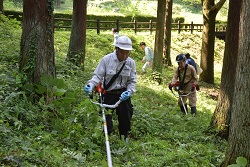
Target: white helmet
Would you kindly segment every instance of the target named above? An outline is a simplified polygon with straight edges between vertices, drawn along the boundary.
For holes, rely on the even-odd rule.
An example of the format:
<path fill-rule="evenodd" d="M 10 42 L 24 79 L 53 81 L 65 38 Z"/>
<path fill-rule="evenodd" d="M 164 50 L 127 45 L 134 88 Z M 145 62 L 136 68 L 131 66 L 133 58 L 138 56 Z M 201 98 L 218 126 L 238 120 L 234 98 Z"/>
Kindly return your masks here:
<path fill-rule="evenodd" d="M 132 49 L 132 43 L 131 39 L 126 36 L 122 36 L 120 37 L 116 40 L 115 47 L 117 47 L 123 50 L 127 50 L 131 51 Z"/>

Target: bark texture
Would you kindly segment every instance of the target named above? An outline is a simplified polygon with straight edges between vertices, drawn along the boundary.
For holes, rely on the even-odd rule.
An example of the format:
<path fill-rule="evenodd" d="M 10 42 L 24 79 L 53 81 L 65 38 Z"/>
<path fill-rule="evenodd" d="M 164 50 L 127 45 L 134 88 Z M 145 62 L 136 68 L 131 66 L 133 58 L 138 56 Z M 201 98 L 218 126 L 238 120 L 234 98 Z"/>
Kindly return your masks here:
<path fill-rule="evenodd" d="M 163 55 L 164 32 L 165 18 L 165 14 L 166 0 L 158 0 L 157 15 L 157 22 L 156 27 L 155 40 L 154 57 L 153 67 L 153 71 L 158 71 L 156 72 L 162 73 Z"/>
<path fill-rule="evenodd" d="M 237 157 L 241 156 L 246 158 L 248 161 L 247 167 L 250 167 L 250 139 L 249 141 L 250 135 L 250 114 L 249 110 L 250 106 L 250 86 L 249 88 L 250 82 L 250 65 L 249 67 L 250 61 L 250 21 L 250 4 L 249 0 L 242 0 L 242 6 L 240 16 L 239 39 L 239 48 L 238 52 L 239 52 L 237 65 L 236 70 L 236 75 L 234 96 L 231 118 L 231 123 L 229 133 L 228 147 L 227 150 L 224 163 L 223 163 L 222 167 L 226 167 L 230 164 L 235 164 Z"/>
<path fill-rule="evenodd" d="M 214 0 L 204 0 L 202 1 L 203 5 L 203 24 L 202 41 L 201 62 L 200 66 L 203 70 L 203 71 L 200 76 L 200 80 L 205 82 L 208 83 L 214 83 L 214 50 L 215 30 L 215 24 L 216 16 L 218 12 L 221 8 L 225 2 L 227 0 L 221 0 L 216 4 L 215 4 Z"/>
<path fill-rule="evenodd" d="M 173 0 L 167 0 L 166 3 L 165 19 L 164 36 L 164 63 L 168 65 L 168 66 L 172 66 L 171 57 L 170 58 L 171 42 L 171 32 L 172 16 L 172 10 Z"/>
<path fill-rule="evenodd" d="M 0 15 L 2 11 L 2 14 L 4 12 L 3 1 L 4 0 L 0 0 Z"/>
<path fill-rule="evenodd" d="M 23 0 L 23 13 L 22 32 L 21 45 L 19 69 L 28 77 L 29 82 L 34 83 L 39 83 L 40 79 L 43 74 L 47 74 L 55 78 L 56 74 L 55 64 L 54 45 L 53 20 L 53 8 L 52 3 L 46 0 L 33 0 L 35 1 Z"/>
<path fill-rule="evenodd" d="M 73 9 L 72 24 L 70 40 L 68 53 L 67 56 L 67 60 L 80 67 L 81 63 L 84 64 L 85 55 L 86 39 L 86 22 L 87 4 L 87 0 L 74 0 L 73 3 Z"/>
<path fill-rule="evenodd" d="M 229 3 L 229 7 L 228 18 L 226 38 L 224 55 L 222 72 L 221 79 L 220 92 L 218 102 L 210 123 L 211 127 L 215 128 L 218 133 L 218 135 L 225 139 L 228 139 L 229 131 L 230 120 L 232 107 L 234 91 L 234 84 L 236 72 L 237 58 L 238 54 L 239 34 L 239 22 L 240 18 L 241 0 L 231 0 Z"/>

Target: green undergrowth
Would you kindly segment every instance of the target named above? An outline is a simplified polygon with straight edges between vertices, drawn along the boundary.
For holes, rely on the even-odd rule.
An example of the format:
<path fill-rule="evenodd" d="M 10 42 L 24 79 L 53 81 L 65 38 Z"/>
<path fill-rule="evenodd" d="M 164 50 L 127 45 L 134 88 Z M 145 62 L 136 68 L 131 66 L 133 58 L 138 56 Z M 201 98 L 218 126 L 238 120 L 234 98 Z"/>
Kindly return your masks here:
<path fill-rule="evenodd" d="M 107 166 L 105 142 L 102 119 L 99 114 L 99 108 L 95 105 L 91 104 L 87 96 L 82 89 L 84 85 L 91 76 L 98 62 L 104 55 L 113 51 L 113 37 L 109 31 L 97 35 L 95 31 L 87 30 L 87 42 L 86 59 L 84 67 L 75 67 L 65 62 L 69 40 L 70 32 L 55 31 L 55 48 L 57 75 L 58 80 L 49 79 L 45 77 L 41 85 L 33 87 L 30 85 L 26 87 L 41 94 L 44 90 L 61 98 L 61 101 L 45 102 L 42 97 L 34 105 L 29 98 L 30 94 L 19 89 L 18 74 L 19 43 L 21 36 L 21 28 L 7 21 L 4 25 L 1 20 L 0 27 L 5 33 L 0 35 L 0 42 L 5 46 L 0 48 L 1 60 L 0 69 L 1 73 L 0 80 L 0 142 L 0 163 L 2 167 L 47 166 L 59 167 L 64 166 L 103 167 Z M 148 33 L 136 33 L 127 31 L 120 33 L 130 37 L 133 42 L 133 50 L 130 55 L 136 62 L 138 74 L 137 92 L 133 95 L 132 100 L 134 107 L 134 114 L 132 120 L 132 129 L 130 137 L 127 143 L 119 139 L 117 116 L 114 114 L 114 125 L 115 131 L 109 138 L 112 155 L 113 166 L 125 167 L 174 167 L 197 167 L 204 166 L 208 167 L 219 166 L 223 159 L 226 148 L 226 142 L 207 132 L 211 116 L 216 104 L 216 96 L 211 96 L 212 93 L 217 94 L 218 84 L 212 85 L 201 83 L 201 91 L 198 92 L 197 117 L 193 118 L 190 114 L 186 116 L 180 113 L 175 96 L 169 91 L 167 86 L 171 79 L 174 67 L 164 67 L 161 76 L 163 80 L 161 84 L 153 80 L 149 70 L 144 76 L 140 74 L 142 63 L 143 52 L 139 47 L 139 42 L 144 41 L 153 49 L 155 36 Z M 173 34 L 171 56 L 175 67 L 174 58 L 178 52 L 188 52 L 199 61 L 199 52 L 201 44 L 201 34 Z M 218 40 L 216 44 L 216 64 L 221 64 L 223 42 Z M 220 70 L 216 70 L 216 77 L 219 78 Z M 73 101 L 63 101 L 65 97 L 69 98 Z M 72 94 L 66 96 L 67 92 Z"/>

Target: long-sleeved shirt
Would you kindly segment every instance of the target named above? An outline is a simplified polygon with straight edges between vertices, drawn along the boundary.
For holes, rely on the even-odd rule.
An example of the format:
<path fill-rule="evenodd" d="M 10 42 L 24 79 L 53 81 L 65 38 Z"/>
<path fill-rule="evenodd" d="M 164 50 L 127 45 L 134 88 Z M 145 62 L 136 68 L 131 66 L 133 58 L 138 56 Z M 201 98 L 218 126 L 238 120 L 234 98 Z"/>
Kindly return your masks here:
<path fill-rule="evenodd" d="M 184 83 L 181 83 L 185 85 L 184 89 L 184 93 L 187 93 L 191 91 L 192 87 L 193 84 L 197 84 L 198 80 L 197 74 L 194 67 L 191 65 L 187 65 L 186 74 L 185 78 L 184 79 Z M 185 73 L 185 68 L 183 69 L 181 69 L 178 67 L 176 69 L 171 83 L 175 84 L 178 81 L 182 82 L 183 81 L 184 71 Z M 179 74 L 178 69 L 179 70 L 180 70 L 180 77 Z"/>
<path fill-rule="evenodd" d="M 152 50 L 147 46 L 144 48 L 145 54 L 145 56 L 143 58 L 144 61 L 148 61 L 152 62 L 154 57 L 154 54 Z"/>
<path fill-rule="evenodd" d="M 116 51 L 114 51 L 114 52 L 107 55 L 102 58 L 95 70 L 92 79 L 88 80 L 88 84 L 91 84 L 93 88 L 94 87 L 105 80 L 105 84 L 107 85 L 113 76 L 117 73 L 118 73 L 124 63 L 125 62 L 126 62 L 124 67 L 119 75 L 109 88 L 108 87 L 107 91 L 120 89 L 125 88 L 131 92 L 131 94 L 135 92 L 137 90 L 135 89 L 136 83 L 136 66 L 135 61 L 131 58 L 129 57 L 124 61 L 119 62 L 118 57 L 117 59 Z"/>

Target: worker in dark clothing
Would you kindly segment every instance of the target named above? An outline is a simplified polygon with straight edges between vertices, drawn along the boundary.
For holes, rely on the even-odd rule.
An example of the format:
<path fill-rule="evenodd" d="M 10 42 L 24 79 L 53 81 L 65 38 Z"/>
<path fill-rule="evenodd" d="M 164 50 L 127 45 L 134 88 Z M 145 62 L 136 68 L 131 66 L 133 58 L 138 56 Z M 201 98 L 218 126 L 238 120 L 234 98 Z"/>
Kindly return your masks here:
<path fill-rule="evenodd" d="M 176 56 L 176 61 L 178 64 L 178 66 L 175 70 L 175 72 L 171 82 L 169 85 L 169 89 L 172 90 L 172 87 L 174 87 L 178 86 L 179 88 L 179 93 L 183 94 L 187 94 L 191 91 L 193 92 L 187 96 L 182 97 L 183 102 L 184 100 L 184 106 L 180 98 L 178 99 L 178 103 L 182 112 L 185 113 L 185 109 L 187 110 L 187 104 L 186 102 L 188 98 L 189 102 L 189 105 L 191 109 L 191 113 L 195 118 L 196 114 L 196 104 L 197 100 L 196 91 L 197 90 L 199 89 L 198 84 L 198 78 L 194 68 L 192 65 L 186 64 L 186 59 L 185 54 L 180 54 Z"/>
<path fill-rule="evenodd" d="M 197 73 L 197 71 L 196 63 L 193 58 L 191 58 L 189 53 L 187 53 L 185 54 L 186 60 L 186 64 L 189 64 L 192 65 L 195 69 Z"/>

